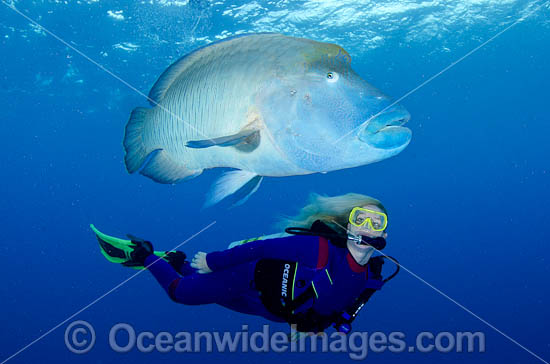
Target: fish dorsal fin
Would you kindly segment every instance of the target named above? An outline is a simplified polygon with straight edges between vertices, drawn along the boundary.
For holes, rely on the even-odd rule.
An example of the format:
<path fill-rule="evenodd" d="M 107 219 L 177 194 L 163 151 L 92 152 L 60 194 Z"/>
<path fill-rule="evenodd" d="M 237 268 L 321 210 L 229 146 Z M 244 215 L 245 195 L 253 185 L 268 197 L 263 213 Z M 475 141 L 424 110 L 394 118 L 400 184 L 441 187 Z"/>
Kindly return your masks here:
<path fill-rule="evenodd" d="M 181 74 L 198 60 L 213 52 L 220 47 L 227 46 L 228 43 L 238 38 L 255 36 L 269 34 L 280 35 L 276 33 L 253 33 L 249 34 L 244 34 L 230 37 L 210 43 L 201 47 L 182 57 L 168 67 L 161 75 L 150 90 L 148 97 L 150 104 L 154 106 L 162 101 L 166 92 L 174 82 Z"/>

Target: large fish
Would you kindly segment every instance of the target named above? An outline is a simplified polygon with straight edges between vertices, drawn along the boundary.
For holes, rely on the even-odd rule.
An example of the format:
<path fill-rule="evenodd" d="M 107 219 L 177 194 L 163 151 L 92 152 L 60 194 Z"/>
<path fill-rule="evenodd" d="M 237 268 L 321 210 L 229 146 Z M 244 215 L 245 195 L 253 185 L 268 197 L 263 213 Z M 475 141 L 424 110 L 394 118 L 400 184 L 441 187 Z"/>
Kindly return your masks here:
<path fill-rule="evenodd" d="M 227 39 L 199 48 L 175 62 L 161 75 L 148 95 L 153 108 L 139 107 L 133 110 L 127 125 L 124 140 L 126 166 L 129 173 L 139 172 L 161 183 L 175 183 L 198 176 L 206 168 L 227 167 L 237 169 L 223 175 L 214 186 L 206 205 L 213 204 L 238 191 L 242 203 L 258 188 L 263 176 L 277 177 L 325 172 L 360 166 L 385 159 L 397 154 L 407 146 L 411 138 L 411 131 L 402 125 L 409 120 L 410 114 L 360 77 L 351 67 L 349 54 L 338 45 L 276 34 L 250 34 Z"/>

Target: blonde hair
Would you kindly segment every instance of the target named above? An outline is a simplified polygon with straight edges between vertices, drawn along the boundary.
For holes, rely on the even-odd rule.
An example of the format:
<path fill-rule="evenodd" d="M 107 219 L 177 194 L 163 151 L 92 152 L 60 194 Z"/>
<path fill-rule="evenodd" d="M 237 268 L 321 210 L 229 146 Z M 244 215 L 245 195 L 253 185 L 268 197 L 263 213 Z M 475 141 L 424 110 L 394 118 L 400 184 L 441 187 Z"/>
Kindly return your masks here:
<path fill-rule="evenodd" d="M 373 205 L 379 207 L 387 216 L 387 211 L 380 201 L 372 197 L 356 193 L 348 193 L 343 195 L 330 197 L 312 193 L 309 197 L 309 204 L 303 207 L 296 216 L 290 217 L 286 216 L 281 218 L 277 224 L 278 228 L 283 230 L 288 227 L 298 227 L 309 228 L 316 220 L 320 220 L 339 232 L 344 228 L 347 227 L 349 215 L 352 209 L 358 206 Z"/>

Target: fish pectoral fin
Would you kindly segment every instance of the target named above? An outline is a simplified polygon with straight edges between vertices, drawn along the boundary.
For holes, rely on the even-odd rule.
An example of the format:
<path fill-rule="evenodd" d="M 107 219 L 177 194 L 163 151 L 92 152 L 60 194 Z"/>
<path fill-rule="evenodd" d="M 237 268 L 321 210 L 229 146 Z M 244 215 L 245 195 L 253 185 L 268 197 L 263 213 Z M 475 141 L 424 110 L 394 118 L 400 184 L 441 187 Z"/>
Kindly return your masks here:
<path fill-rule="evenodd" d="M 259 139 L 259 129 L 246 129 L 236 134 L 232 135 L 209 139 L 189 141 L 186 144 L 187 147 L 200 149 L 215 146 L 225 147 L 238 145 L 242 143 L 250 144 L 254 144 L 257 139 Z"/>
<path fill-rule="evenodd" d="M 241 170 L 237 170 L 224 173 L 216 182 L 215 182 L 203 207 L 209 207 L 219 202 L 229 196 L 235 194 L 234 199 L 233 206 L 237 206 L 243 204 L 259 187 L 263 177 L 256 174 L 257 173 Z"/>
<path fill-rule="evenodd" d="M 144 166 L 140 171 L 141 174 L 150 178 L 159 183 L 169 184 L 173 184 L 196 177 L 202 173 L 202 170 L 190 170 L 183 165 L 173 160 L 165 150 L 157 149 L 148 155 L 147 160 Z"/>

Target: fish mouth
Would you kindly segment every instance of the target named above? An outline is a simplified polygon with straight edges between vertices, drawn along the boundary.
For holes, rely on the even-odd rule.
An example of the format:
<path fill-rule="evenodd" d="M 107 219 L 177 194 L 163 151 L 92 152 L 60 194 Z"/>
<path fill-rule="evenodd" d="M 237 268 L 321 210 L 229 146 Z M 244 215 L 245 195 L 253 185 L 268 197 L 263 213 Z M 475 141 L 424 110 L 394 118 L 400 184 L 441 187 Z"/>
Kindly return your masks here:
<path fill-rule="evenodd" d="M 360 140 L 368 144 L 373 147 L 380 149 L 390 149 L 403 148 L 409 143 L 412 136 L 412 132 L 409 128 L 402 126 L 410 120 L 410 116 L 409 112 L 399 105 L 374 117 L 366 121 L 360 131 L 358 136 Z"/>

